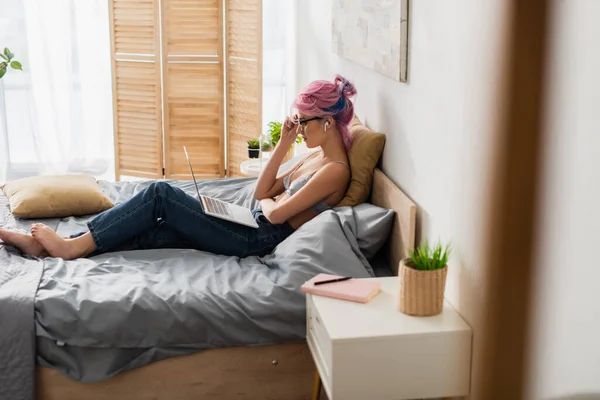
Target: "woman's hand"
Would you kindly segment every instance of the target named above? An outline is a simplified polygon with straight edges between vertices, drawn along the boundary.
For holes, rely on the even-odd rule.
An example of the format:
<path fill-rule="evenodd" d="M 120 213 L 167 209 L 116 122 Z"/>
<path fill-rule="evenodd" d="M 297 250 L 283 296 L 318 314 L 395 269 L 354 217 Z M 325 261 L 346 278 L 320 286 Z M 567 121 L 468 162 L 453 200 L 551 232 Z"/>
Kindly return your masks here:
<path fill-rule="evenodd" d="M 262 171 L 255 185 L 254 196 L 257 199 L 263 199 L 267 197 L 272 197 L 280 194 L 285 190 L 283 182 L 283 177 L 291 171 L 289 171 L 278 177 L 278 171 L 290 147 L 297 136 L 298 128 L 296 124 L 288 117 L 283 124 L 280 138 L 276 148 L 272 154 L 266 166 Z M 300 163 L 299 161 L 296 166 Z"/>
<path fill-rule="evenodd" d="M 283 124 L 282 128 L 280 141 L 280 145 L 287 150 L 295 141 L 299 133 L 298 130 L 300 125 L 296 125 L 293 120 L 289 117 L 287 117 Z"/>
<path fill-rule="evenodd" d="M 278 221 L 273 218 L 273 211 L 275 210 L 276 206 L 276 205 L 275 201 L 271 198 L 265 198 L 260 201 L 260 207 L 262 211 L 264 216 L 273 224 L 283 223 L 285 221 Z"/>
<path fill-rule="evenodd" d="M 259 208 L 261 208 L 262 209 L 264 205 L 265 205 L 274 199 L 270 198 L 264 198 L 266 199 L 261 199 L 259 202 Z"/>

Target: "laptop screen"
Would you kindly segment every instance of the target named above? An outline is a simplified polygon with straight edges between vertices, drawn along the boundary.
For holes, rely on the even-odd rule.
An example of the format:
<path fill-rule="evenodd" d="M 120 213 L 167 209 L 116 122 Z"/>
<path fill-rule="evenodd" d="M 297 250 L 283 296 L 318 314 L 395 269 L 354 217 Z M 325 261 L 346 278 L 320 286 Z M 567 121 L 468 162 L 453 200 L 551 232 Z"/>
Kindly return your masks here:
<path fill-rule="evenodd" d="M 197 192 L 198 198 L 201 202 L 201 197 L 199 191 L 196 181 L 196 180 L 191 163 L 187 150 L 186 146 L 183 146 L 184 152 L 187 160 L 188 166 L 189 166 L 193 181 Z"/>

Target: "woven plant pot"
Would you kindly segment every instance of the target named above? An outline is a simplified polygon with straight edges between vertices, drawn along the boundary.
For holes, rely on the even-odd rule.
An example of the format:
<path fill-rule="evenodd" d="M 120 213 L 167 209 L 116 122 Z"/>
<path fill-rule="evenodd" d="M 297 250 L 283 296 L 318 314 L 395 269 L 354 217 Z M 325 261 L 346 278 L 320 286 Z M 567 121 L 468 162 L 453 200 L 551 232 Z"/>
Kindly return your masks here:
<path fill-rule="evenodd" d="M 409 267 L 411 260 L 407 258 L 402 260 L 400 264 L 399 277 L 399 288 L 398 309 L 405 314 L 415 316 L 430 316 L 440 314 L 443 310 L 445 286 L 447 271 L 447 266 L 441 269 L 428 271 L 422 271 Z"/>

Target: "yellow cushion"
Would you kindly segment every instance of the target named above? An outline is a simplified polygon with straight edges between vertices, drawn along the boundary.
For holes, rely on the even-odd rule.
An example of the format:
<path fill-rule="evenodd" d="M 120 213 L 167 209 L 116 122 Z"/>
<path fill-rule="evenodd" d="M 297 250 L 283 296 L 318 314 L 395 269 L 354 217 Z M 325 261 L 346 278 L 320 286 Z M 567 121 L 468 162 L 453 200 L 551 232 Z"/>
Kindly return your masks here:
<path fill-rule="evenodd" d="M 9 182 L 0 187 L 8 199 L 13 215 L 22 218 L 47 218 L 73 216 L 92 214 L 98 213 L 115 206 L 101 191 L 94 177 L 83 175 L 62 175 L 60 176 L 40 176 L 21 179 Z"/>
<path fill-rule="evenodd" d="M 369 197 L 373 180 L 373 174 L 383 150 L 385 143 L 385 135 L 380 133 L 375 132 L 364 126 L 360 120 L 355 116 L 350 126 L 350 134 L 353 138 L 353 143 L 351 148 L 348 153 L 352 176 L 350 184 L 344 197 L 337 206 L 355 206 L 364 203 Z"/>

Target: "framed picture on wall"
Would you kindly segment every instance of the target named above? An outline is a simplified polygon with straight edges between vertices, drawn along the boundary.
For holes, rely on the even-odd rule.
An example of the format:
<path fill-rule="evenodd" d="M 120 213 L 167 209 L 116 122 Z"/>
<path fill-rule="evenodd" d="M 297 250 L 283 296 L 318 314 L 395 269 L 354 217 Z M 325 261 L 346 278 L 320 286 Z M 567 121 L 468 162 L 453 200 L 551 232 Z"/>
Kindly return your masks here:
<path fill-rule="evenodd" d="M 332 50 L 339 56 L 362 65 L 401 82 L 407 82 L 408 30 L 408 22 L 409 0 L 333 0 L 332 27 Z"/>

